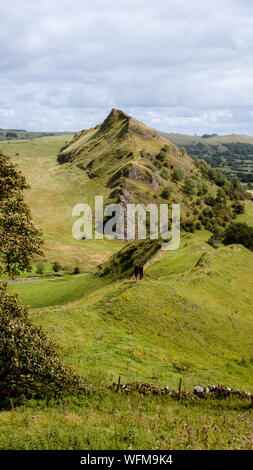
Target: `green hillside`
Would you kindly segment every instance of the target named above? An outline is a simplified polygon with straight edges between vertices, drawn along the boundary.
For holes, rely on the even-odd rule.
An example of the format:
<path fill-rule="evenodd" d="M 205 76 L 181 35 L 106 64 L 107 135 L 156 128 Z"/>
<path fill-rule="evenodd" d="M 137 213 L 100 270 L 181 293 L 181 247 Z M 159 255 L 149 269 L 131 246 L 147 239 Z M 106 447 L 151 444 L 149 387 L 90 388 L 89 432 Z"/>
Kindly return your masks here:
<path fill-rule="evenodd" d="M 209 234 L 201 232 L 197 235 L 187 235 L 182 238 L 180 249 L 170 253 L 161 251 L 150 259 L 146 269 L 144 282 L 136 284 L 129 277 L 118 280 L 109 270 L 103 278 L 84 277 L 75 279 L 16 285 L 8 287 L 10 292 L 18 292 L 25 303 L 37 308 L 39 299 L 39 309 L 32 314 L 33 318 L 50 330 L 51 334 L 63 348 L 64 355 L 75 369 L 84 376 L 88 376 L 91 370 L 99 375 L 102 368 L 105 382 L 120 374 L 127 380 L 155 380 L 161 383 L 177 384 L 179 374 L 183 374 L 185 385 L 191 387 L 197 383 L 221 382 L 236 387 L 253 387 L 252 338 L 253 319 L 251 309 L 251 293 L 253 286 L 252 271 L 253 253 L 238 245 L 213 250 L 205 241 Z M 147 248 L 145 242 L 139 242 L 138 257 L 140 262 L 145 259 Z M 56 306 L 57 302 L 66 308 L 50 309 L 50 305 Z M 59 300 L 58 285 L 61 293 L 66 298 Z"/>
<path fill-rule="evenodd" d="M 211 135 L 206 134 L 202 136 L 190 136 L 182 134 L 165 133 L 161 132 L 161 135 L 169 140 L 179 147 L 184 147 L 187 151 L 189 155 L 196 156 L 203 159 L 214 168 L 221 168 L 225 175 L 229 178 L 237 177 L 244 184 L 247 189 L 253 189 L 253 136 L 239 135 L 234 134 L 226 136 L 219 136 L 215 134 Z"/>
<path fill-rule="evenodd" d="M 215 250 L 206 243 L 209 234 L 205 232 L 182 237 L 180 249 L 170 253 L 160 251 L 147 263 L 144 281 L 136 284 L 129 277 L 117 280 L 108 274 L 102 278 L 89 276 L 72 279 L 72 287 L 66 279 L 64 288 L 64 280 L 10 286 L 8 292 L 18 292 L 25 303 L 31 305 L 30 314 L 33 321 L 47 329 L 60 346 L 61 357 L 93 387 L 87 397 L 70 397 L 66 400 L 47 404 L 38 401 L 26 402 L 14 411 L 0 413 L 0 421 L 5 430 L 0 435 L 0 448 L 14 448 L 10 436 L 14 432 L 16 437 L 15 448 L 86 449 L 134 448 L 215 449 L 252 449 L 252 442 L 247 436 L 252 435 L 252 411 L 249 400 L 209 400 L 178 403 L 168 398 L 117 394 L 104 390 L 103 386 L 117 380 L 119 374 L 123 383 L 139 381 L 177 389 L 180 377 L 183 381 L 183 388 L 191 392 L 196 385 L 219 384 L 253 392 L 252 334 L 253 320 L 251 305 L 253 253 L 240 246 L 232 246 Z M 142 252 L 140 243 L 138 256 L 140 260 L 146 256 L 145 243 Z M 65 293 L 64 301 L 59 295 Z"/>

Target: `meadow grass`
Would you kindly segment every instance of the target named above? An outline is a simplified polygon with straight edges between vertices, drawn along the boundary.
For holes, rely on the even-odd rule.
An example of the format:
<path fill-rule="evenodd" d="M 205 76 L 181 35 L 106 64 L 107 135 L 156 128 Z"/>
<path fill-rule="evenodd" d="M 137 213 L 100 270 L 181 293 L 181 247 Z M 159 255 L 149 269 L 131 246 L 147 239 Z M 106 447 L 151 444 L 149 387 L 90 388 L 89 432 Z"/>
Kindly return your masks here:
<path fill-rule="evenodd" d="M 98 389 L 86 396 L 70 397 L 60 401 L 55 400 L 49 403 L 33 400 L 25 401 L 16 408 L 0 412 L 0 449 L 37 450 L 53 449 L 68 450 L 89 449 L 93 450 L 114 449 L 162 450 L 173 449 L 199 450 L 242 449 L 249 450 L 253 448 L 252 435 L 253 428 L 252 413 L 248 401 L 230 400 L 184 401 L 178 402 L 174 400 L 157 396 L 148 396 L 144 397 L 138 394 L 127 395 Z"/>

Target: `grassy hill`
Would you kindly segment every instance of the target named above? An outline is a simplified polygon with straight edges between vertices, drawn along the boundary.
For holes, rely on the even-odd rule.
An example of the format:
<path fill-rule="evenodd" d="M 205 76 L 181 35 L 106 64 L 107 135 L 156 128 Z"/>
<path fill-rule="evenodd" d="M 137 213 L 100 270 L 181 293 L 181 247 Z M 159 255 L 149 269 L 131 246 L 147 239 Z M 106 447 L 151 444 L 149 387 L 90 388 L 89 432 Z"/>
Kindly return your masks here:
<path fill-rule="evenodd" d="M 68 360 L 82 375 L 87 376 L 91 371 L 99 375 L 101 368 L 106 381 L 120 374 L 126 379 L 155 380 L 161 382 L 177 383 L 179 373 L 184 375 L 185 385 L 192 386 L 198 382 L 224 382 L 236 387 L 253 386 L 252 337 L 253 318 L 251 311 L 252 269 L 253 253 L 240 246 L 235 246 L 213 249 L 203 240 L 209 235 L 202 233 L 183 237 L 180 249 L 169 253 L 161 251 L 148 263 L 144 282 L 136 284 L 129 278 L 111 277 L 111 273 L 99 279 L 89 276 L 44 282 L 9 286 L 9 292 L 20 292 L 21 299 L 32 308 L 40 308 L 32 314 L 36 320 L 47 327 L 61 345 Z M 146 256 L 146 244 L 140 241 L 139 260 Z M 45 310 L 58 305 L 65 305 L 65 308 Z M 81 363 L 79 353 L 82 349 L 83 353 Z M 121 293 L 131 285 L 132 289 Z M 141 243 L 144 249 L 141 255 Z M 76 339 L 73 344 L 71 337 Z"/>
<path fill-rule="evenodd" d="M 222 186 L 230 201 L 245 199 L 246 193 L 240 186 L 228 181 L 218 171 L 214 172 L 206 166 L 196 163 L 184 150 L 179 151 L 176 146 L 164 138 L 156 131 L 121 111 L 114 108 L 104 121 L 93 128 L 78 133 L 61 148 L 58 157 L 59 163 L 63 166 L 70 164 L 83 170 L 85 175 L 92 183 L 93 187 L 97 189 L 97 194 L 102 194 L 105 198 L 105 202 L 121 203 L 125 209 L 128 203 L 162 203 L 166 201 L 170 203 L 179 203 L 181 207 L 181 227 L 191 231 L 209 223 L 207 214 L 210 213 L 211 225 L 217 223 L 221 225 L 233 217 L 232 202 L 220 204 L 217 208 L 211 211 L 207 201 L 209 197 L 215 196 Z M 220 217 L 222 213 L 222 222 Z"/>
<path fill-rule="evenodd" d="M 180 376 L 183 380 L 183 388 L 191 392 L 194 386 L 220 383 L 234 388 L 253 391 L 252 333 L 253 321 L 251 305 L 253 253 L 240 246 L 221 247 L 215 250 L 205 242 L 209 235 L 206 231 L 183 236 L 180 249 L 173 252 L 158 252 L 146 265 L 144 281 L 136 284 L 129 277 L 113 276 L 73 278 L 62 280 L 9 286 L 9 292 L 18 292 L 25 303 L 30 305 L 30 317 L 38 324 L 42 325 L 59 344 L 62 357 L 95 389 L 86 397 L 69 397 L 66 401 L 54 402 L 45 406 L 44 402 L 25 402 L 15 411 L 0 413 L 0 423 L 7 425 L 0 436 L 0 448 L 12 448 L 12 441 L 8 436 L 15 432 L 15 448 L 120 448 L 149 449 L 153 448 L 242 449 L 252 449 L 252 443 L 248 437 L 252 434 L 252 410 L 248 400 L 244 403 L 233 399 L 175 403 L 167 398 L 116 394 L 102 390 L 103 385 L 115 382 L 120 374 L 123 383 L 135 381 L 165 385 L 177 389 Z M 140 242 L 138 257 L 146 257 L 146 246 Z M 208 441 L 204 438 L 207 426 Z M 36 427 L 33 422 L 36 416 Z"/>

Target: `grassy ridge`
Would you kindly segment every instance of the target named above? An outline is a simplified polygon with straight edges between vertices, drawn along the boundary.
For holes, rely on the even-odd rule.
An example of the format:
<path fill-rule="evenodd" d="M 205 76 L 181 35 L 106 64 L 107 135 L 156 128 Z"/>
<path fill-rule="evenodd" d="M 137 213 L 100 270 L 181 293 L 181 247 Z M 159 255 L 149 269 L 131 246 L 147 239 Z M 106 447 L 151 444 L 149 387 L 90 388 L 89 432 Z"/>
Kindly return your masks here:
<path fill-rule="evenodd" d="M 194 236 L 182 239 L 181 249 L 168 253 L 160 252 L 155 260 L 146 270 L 144 282 L 136 284 L 128 279 L 111 280 L 110 276 L 94 279 L 90 276 L 79 278 L 10 286 L 8 291 L 20 293 L 22 300 L 34 308 L 43 307 L 43 312 L 33 312 L 34 319 L 46 327 L 61 346 L 63 355 L 78 372 L 84 376 L 94 374 L 99 376 L 102 369 L 105 382 L 120 374 L 127 380 L 155 380 L 162 383 L 177 384 L 179 375 L 183 374 L 185 385 L 191 387 L 198 382 L 224 382 L 228 385 L 241 388 L 253 385 L 252 329 L 251 296 L 253 285 L 251 268 L 253 259 L 253 254 L 239 245 L 216 250 Z M 63 305 L 65 302 L 65 309 L 46 309 L 50 306 Z"/>

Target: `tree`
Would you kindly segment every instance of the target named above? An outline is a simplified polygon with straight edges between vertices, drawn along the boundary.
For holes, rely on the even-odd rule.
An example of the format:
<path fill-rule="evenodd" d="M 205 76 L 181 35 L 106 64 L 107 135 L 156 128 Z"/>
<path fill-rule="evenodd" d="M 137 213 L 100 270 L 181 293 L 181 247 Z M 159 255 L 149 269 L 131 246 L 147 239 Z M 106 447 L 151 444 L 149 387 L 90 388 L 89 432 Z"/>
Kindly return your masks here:
<path fill-rule="evenodd" d="M 236 244 L 241 244 L 252 251 L 253 251 L 253 227 L 248 226 L 246 223 L 238 223 L 232 222 L 225 230 L 224 235 L 223 242 L 225 245 Z"/>
<path fill-rule="evenodd" d="M 81 384 L 80 379 L 73 374 L 71 370 L 64 366 L 58 356 L 56 347 L 43 330 L 30 322 L 27 311 L 19 300 L 16 295 L 7 295 L 5 284 L 0 283 L 0 398 L 5 399 L 9 396 L 17 396 L 21 394 L 28 396 L 51 396 Z M 2 271 L 11 274 L 15 274 L 29 268 L 33 254 L 41 254 L 41 246 L 42 242 L 41 233 L 33 225 L 29 208 L 24 201 L 23 190 L 29 188 L 25 180 L 16 166 L 11 163 L 9 159 L 0 153 L 0 257 Z"/>
<path fill-rule="evenodd" d="M 61 393 L 67 389 L 71 390 L 82 384 L 81 381 L 68 367 L 64 366 L 62 362 L 59 358 L 56 345 L 51 341 L 41 327 L 35 325 L 29 321 L 27 309 L 23 307 L 16 295 L 8 295 L 6 292 L 6 285 L 0 283 L 0 395 L 2 400 L 10 395 L 14 397 L 23 394 L 28 397 L 54 396 Z"/>
<path fill-rule="evenodd" d="M 0 151 L 0 263 L 1 261 L 0 270 L 11 275 L 17 274 L 25 270 L 30 270 L 31 266 L 31 260 L 34 255 L 41 255 L 42 238 L 42 234 L 34 225 L 32 221 L 30 209 L 24 200 L 23 191 L 29 187 L 21 173 L 15 165 Z"/>

